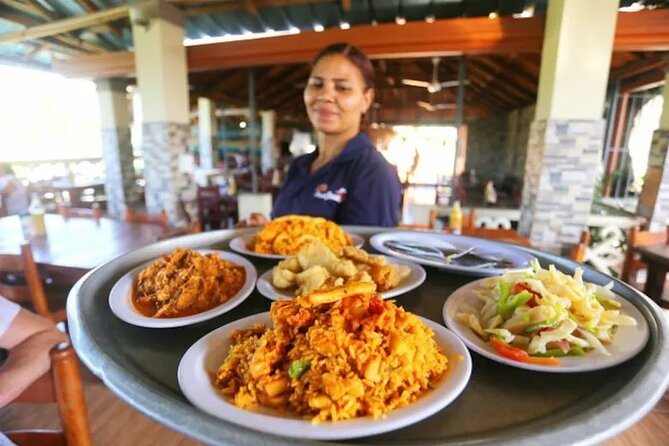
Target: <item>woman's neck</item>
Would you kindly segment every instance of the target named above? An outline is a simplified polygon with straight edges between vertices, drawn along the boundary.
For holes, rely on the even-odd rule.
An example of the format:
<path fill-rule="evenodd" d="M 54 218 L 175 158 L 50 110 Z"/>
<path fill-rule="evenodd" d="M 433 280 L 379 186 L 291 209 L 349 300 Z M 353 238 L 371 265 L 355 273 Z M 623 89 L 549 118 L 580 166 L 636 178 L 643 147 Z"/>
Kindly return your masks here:
<path fill-rule="evenodd" d="M 312 173 L 339 155 L 350 140 L 358 134 L 359 129 L 354 129 L 353 131 L 337 134 L 330 134 L 318 133 L 318 157 L 312 162 L 311 173 Z"/>

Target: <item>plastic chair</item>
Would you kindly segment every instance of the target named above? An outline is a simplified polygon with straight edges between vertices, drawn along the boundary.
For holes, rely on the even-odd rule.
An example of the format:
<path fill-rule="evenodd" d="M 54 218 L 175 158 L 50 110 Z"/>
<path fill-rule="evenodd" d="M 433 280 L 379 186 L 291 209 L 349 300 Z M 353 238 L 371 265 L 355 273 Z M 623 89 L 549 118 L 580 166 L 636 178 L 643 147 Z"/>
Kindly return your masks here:
<path fill-rule="evenodd" d="M 0 272 L 5 280 L 0 280 L 0 294 L 13 301 L 56 323 L 66 321 L 66 315 L 65 302 L 68 295 L 56 296 L 50 301 L 45 290 L 41 274 L 34 260 L 30 244 L 25 243 L 21 245 L 21 255 L 0 254 Z"/>
<path fill-rule="evenodd" d="M 10 439 L 19 446 L 90 446 L 92 443 L 87 411 L 77 357 L 72 347 L 68 342 L 53 348 L 50 354 L 52 363 L 51 370 L 41 377 L 11 403 L 57 403 L 62 430 L 22 430 L 4 432 Z"/>
<path fill-rule="evenodd" d="M 634 252 L 634 248 L 660 245 L 665 244 L 669 244 L 669 225 L 665 231 L 643 231 L 636 227 L 629 228 L 627 249 L 623 263 L 622 273 L 620 278 L 625 282 L 638 288 L 639 284 L 636 281 L 635 277 L 639 271 L 646 268 L 646 264 L 642 262 L 639 255 Z"/>

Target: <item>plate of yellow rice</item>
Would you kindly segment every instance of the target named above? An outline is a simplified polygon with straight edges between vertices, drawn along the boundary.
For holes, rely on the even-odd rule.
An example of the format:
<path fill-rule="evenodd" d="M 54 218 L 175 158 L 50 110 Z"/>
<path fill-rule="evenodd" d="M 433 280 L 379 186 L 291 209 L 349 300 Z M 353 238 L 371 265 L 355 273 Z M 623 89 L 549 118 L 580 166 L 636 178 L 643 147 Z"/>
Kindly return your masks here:
<path fill-rule="evenodd" d="M 441 325 L 406 311 L 391 300 L 383 300 L 368 283 L 348 285 L 332 291 L 318 292 L 292 300 L 273 302 L 270 312 L 250 316 L 220 327 L 197 341 L 183 356 L 178 369 L 178 379 L 182 392 L 191 403 L 205 412 L 229 422 L 262 432 L 289 437 L 328 440 L 355 438 L 378 434 L 413 424 L 443 409 L 463 391 L 471 375 L 471 358 L 464 344 L 451 332 Z"/>

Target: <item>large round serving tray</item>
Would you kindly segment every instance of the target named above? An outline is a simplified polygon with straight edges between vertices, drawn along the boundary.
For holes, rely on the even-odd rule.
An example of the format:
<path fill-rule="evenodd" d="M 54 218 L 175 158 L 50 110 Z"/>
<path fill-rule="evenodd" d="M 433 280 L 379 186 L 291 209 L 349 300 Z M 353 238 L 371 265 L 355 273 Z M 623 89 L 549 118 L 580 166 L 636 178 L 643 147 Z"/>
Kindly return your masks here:
<path fill-rule="evenodd" d="M 628 428 L 648 412 L 661 397 L 669 384 L 669 328 L 660 309 L 645 296 L 619 281 L 615 281 L 614 292 L 633 303 L 648 321 L 650 338 L 644 350 L 631 360 L 610 369 L 574 374 L 546 374 L 506 366 L 472 353 L 473 365 L 471 380 L 461 395 L 447 408 L 427 419 L 396 431 L 346 442 L 352 444 L 478 444 L 551 445 L 596 444 Z M 82 361 L 118 395 L 140 411 L 161 423 L 207 444 L 270 445 L 301 445 L 315 442 L 270 435 L 234 425 L 202 412 L 190 404 L 179 390 L 176 371 L 181 358 L 188 348 L 200 338 L 218 327 L 243 317 L 268 310 L 271 303 L 256 291 L 237 308 L 214 319 L 195 325 L 158 331 L 129 325 L 116 318 L 107 305 L 107 297 L 112 286 L 121 276 L 134 267 L 176 247 L 228 249 L 228 240 L 251 231 L 247 230 L 222 230 L 162 241 L 121 256 L 91 271 L 74 286 L 68 299 L 68 316 L 70 335 Z M 448 295 L 474 278 L 427 268 L 428 278 L 422 286 L 408 293 L 400 303 L 407 310 L 440 323 L 442 307 Z M 536 250 L 521 248 L 534 255 L 544 266 L 553 263 L 564 272 L 571 273 L 578 265 L 568 260 Z M 613 279 L 586 266 L 584 280 L 604 284 Z M 368 238 L 384 228 L 348 227 L 349 231 Z M 260 274 L 275 265 L 273 261 L 250 258 Z"/>

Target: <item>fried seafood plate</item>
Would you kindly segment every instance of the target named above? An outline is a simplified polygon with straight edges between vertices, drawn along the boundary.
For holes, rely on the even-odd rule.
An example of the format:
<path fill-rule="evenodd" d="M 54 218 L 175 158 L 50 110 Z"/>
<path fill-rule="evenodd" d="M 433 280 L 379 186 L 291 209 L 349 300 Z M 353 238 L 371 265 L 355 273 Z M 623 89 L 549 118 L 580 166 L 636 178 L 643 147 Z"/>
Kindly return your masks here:
<path fill-rule="evenodd" d="M 386 263 L 386 257 L 378 255 L 372 255 L 363 250 L 350 246 L 337 249 L 330 249 L 319 241 L 315 241 L 299 252 L 294 256 L 289 257 L 282 261 L 272 270 L 272 284 L 279 289 L 286 289 L 295 288 L 295 295 L 304 295 L 316 290 L 329 289 L 351 282 L 374 282 L 379 292 L 387 291 L 396 287 L 411 274 L 411 269 L 406 265 L 395 265 Z"/>
<path fill-rule="evenodd" d="M 315 240 L 319 240 L 330 248 L 339 249 L 345 246 L 351 246 L 352 242 L 350 236 L 344 232 L 340 226 L 333 222 L 320 217 L 313 217 L 297 215 L 288 215 L 271 220 L 256 235 L 247 248 L 257 253 L 264 254 L 290 255 L 298 252 Z"/>
<path fill-rule="evenodd" d="M 309 419 L 313 422 L 335 421 L 368 416 L 378 419 L 394 409 L 408 405 L 436 386 L 447 370 L 447 360 L 434 339 L 434 332 L 415 315 L 398 306 L 391 300 L 383 301 L 375 291 L 375 284 L 370 282 L 348 284 L 328 291 L 316 292 L 291 300 L 277 301 L 272 304 L 270 312 L 273 328 L 258 325 L 233 332 L 230 351 L 213 378 L 213 385 L 236 406 L 249 410 L 262 406 Z"/>
<path fill-rule="evenodd" d="M 164 255 L 139 273 L 133 295 L 133 304 L 143 315 L 158 318 L 169 318 L 193 315 L 210 309 L 227 301 L 241 289 L 246 279 L 246 272 L 243 266 L 224 260 L 214 253 L 202 254 L 190 249 L 178 248 L 172 253 Z"/>

